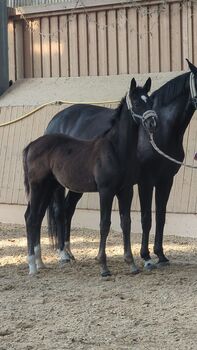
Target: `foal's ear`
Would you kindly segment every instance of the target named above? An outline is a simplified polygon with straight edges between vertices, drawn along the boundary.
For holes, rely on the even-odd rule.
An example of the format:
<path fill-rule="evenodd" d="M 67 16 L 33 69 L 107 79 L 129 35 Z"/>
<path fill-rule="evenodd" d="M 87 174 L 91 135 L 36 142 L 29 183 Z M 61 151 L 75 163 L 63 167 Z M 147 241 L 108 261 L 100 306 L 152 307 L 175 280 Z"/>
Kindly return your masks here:
<path fill-rule="evenodd" d="M 135 78 L 134 77 L 131 81 L 130 88 L 130 93 L 132 93 L 132 92 L 136 87 L 137 86 Z"/>
<path fill-rule="evenodd" d="M 188 64 L 189 68 L 193 74 L 197 74 L 197 67 L 191 63 L 188 59 L 186 59 Z"/>
<path fill-rule="evenodd" d="M 149 92 L 151 88 L 151 84 L 152 82 L 150 77 L 149 77 L 144 85 L 143 89 L 148 93 Z"/>

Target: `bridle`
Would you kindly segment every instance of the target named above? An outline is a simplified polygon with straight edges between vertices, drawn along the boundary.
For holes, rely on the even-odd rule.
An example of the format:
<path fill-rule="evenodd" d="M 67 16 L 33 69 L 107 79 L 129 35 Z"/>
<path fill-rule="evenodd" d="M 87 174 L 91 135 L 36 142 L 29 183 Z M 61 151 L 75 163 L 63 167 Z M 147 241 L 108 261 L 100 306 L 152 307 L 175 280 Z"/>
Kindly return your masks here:
<path fill-rule="evenodd" d="M 193 73 L 191 71 L 190 76 L 190 87 L 191 99 L 194 106 L 197 111 L 197 93 L 195 83 L 195 77 Z"/>
<path fill-rule="evenodd" d="M 129 90 L 126 96 L 126 101 L 127 107 L 130 112 L 133 119 L 136 124 L 138 124 L 137 120 L 135 119 L 140 119 L 142 122 L 143 127 L 144 127 L 147 132 L 150 132 L 147 127 L 146 122 L 148 119 L 152 119 L 153 123 L 153 126 L 155 129 L 156 125 L 156 121 L 158 118 L 156 112 L 153 110 L 148 110 L 146 111 L 141 115 L 138 114 L 133 111 L 132 105 L 129 93 Z"/>

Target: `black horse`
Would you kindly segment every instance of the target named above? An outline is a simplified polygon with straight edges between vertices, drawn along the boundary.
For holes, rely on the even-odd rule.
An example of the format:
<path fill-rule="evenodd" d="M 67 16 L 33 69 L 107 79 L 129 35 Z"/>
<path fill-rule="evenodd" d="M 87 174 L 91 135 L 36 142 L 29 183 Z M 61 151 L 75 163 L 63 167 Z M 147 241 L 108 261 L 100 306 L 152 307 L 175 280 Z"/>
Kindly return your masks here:
<path fill-rule="evenodd" d="M 138 160 L 140 164 L 140 175 L 138 179 L 138 184 L 141 209 L 142 237 L 141 256 L 145 261 L 145 266 L 149 268 L 154 267 L 150 255 L 148 247 L 149 239 L 149 234 L 151 227 L 151 212 L 153 188 L 155 187 L 156 217 L 156 230 L 154 248 L 154 253 L 159 257 L 158 264 L 163 265 L 167 264 L 168 260 L 163 252 L 163 234 L 166 212 L 166 207 L 173 182 L 173 178 L 178 171 L 180 166 L 164 158 L 153 150 L 143 128 L 140 128 L 137 149 Z M 171 156 L 181 161 L 184 159 L 183 138 L 186 129 L 196 108 L 195 93 L 197 81 L 197 69 L 193 64 L 188 61 L 191 72 L 182 74 L 168 82 L 156 91 L 152 93 L 151 97 L 153 104 L 153 108 L 157 113 L 159 117 L 157 130 L 154 136 L 156 143 L 160 148 Z M 113 114 L 113 109 L 90 105 L 74 105 L 56 114 L 49 124 L 46 130 L 46 134 L 57 133 L 62 133 L 83 139 L 89 139 L 103 132 L 109 127 Z M 66 246 L 68 254 L 73 258 L 70 248 L 70 232 L 71 220 L 75 210 L 77 202 L 81 198 L 82 194 L 76 193 L 69 191 L 66 197 L 65 204 L 66 228 Z M 55 235 L 55 230 L 58 219 L 59 208 L 63 205 L 65 195 L 63 188 L 56 192 L 52 203 L 49 208 L 49 233 Z"/>
<path fill-rule="evenodd" d="M 151 83 L 150 77 L 143 87 L 136 87 L 135 78 L 131 82 L 130 91 L 113 113 L 109 130 L 92 140 L 86 141 L 78 140 L 62 134 L 45 135 L 30 143 L 23 152 L 24 175 L 26 192 L 28 196 L 28 205 L 25 215 L 27 232 L 29 263 L 30 274 L 37 272 L 37 268 L 43 267 L 40 245 L 40 230 L 43 217 L 51 199 L 54 190 L 65 187 L 77 193 L 90 192 L 99 192 L 101 221 L 100 222 L 100 244 L 98 258 L 100 263 L 102 276 L 107 276 L 111 274 L 108 268 L 105 250 L 106 242 L 110 226 L 112 204 L 114 196 L 118 197 L 120 215 L 124 241 L 124 259 L 131 267 L 132 274 L 138 272 L 133 259 L 130 242 L 130 212 L 132 196 L 132 188 L 138 177 L 137 145 L 139 124 L 143 123 L 143 127 L 153 131 L 156 125 L 156 113 L 151 109 L 152 103 L 147 94 L 150 89 Z M 64 243 L 65 233 L 64 204 L 59 210 L 57 230 L 61 258 L 65 260 Z"/>

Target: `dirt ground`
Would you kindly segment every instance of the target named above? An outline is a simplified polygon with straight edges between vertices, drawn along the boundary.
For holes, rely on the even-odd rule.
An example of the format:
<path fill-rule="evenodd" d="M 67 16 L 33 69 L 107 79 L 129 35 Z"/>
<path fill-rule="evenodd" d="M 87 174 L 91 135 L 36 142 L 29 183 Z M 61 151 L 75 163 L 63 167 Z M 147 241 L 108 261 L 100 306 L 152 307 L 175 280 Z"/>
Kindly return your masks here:
<path fill-rule="evenodd" d="M 110 280 L 102 280 L 99 274 L 99 267 L 94 259 L 98 248 L 99 232 L 87 230 L 74 230 L 72 237 L 72 249 L 77 261 L 61 266 L 57 260 L 56 252 L 51 250 L 46 233 L 43 232 L 42 239 L 43 257 L 48 269 L 42 271 L 35 277 L 29 277 L 26 259 L 26 238 L 24 226 L 4 225 L 0 224 L 0 350 L 57 350 L 79 350 L 107 350 L 116 349 L 120 350 L 135 349 L 140 350 L 144 349 L 185 350 L 197 349 L 197 240 L 193 239 L 172 237 L 165 237 L 165 250 L 171 262 L 170 267 L 155 270 L 150 273 L 142 271 L 139 275 L 131 276 L 128 268 L 122 258 L 122 239 L 120 233 L 110 232 L 107 248 L 110 269 L 114 273 Z M 140 235 L 134 235 L 132 239 L 132 245 L 137 264 L 142 268 L 142 264 L 139 257 L 140 243 Z"/>

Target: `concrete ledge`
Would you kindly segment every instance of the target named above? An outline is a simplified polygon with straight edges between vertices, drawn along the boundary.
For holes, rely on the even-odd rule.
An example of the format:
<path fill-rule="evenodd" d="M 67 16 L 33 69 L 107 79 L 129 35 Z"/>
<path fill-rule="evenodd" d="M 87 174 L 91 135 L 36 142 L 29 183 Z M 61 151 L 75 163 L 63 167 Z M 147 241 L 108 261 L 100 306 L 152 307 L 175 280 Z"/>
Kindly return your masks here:
<path fill-rule="evenodd" d="M 166 235 L 174 235 L 184 237 L 190 237 L 197 238 L 197 215 L 193 214 L 176 214 L 168 213 L 166 221 L 165 232 Z M 80 228 L 84 228 L 95 229 L 99 230 L 99 222 L 100 212 L 95 210 L 85 210 L 77 209 L 73 221 L 73 227 Z M 0 204 L 0 222 L 4 223 L 19 224 L 24 225 L 24 213 L 26 209 L 26 206 L 12 205 Z M 140 212 L 132 212 L 132 232 L 137 233 L 141 233 Z M 116 231 L 120 232 L 119 215 L 117 211 L 112 211 L 112 229 Z M 154 214 L 153 216 L 153 226 L 151 232 L 153 234 L 155 229 Z M 43 222 L 43 225 L 46 225 L 46 217 Z"/>

